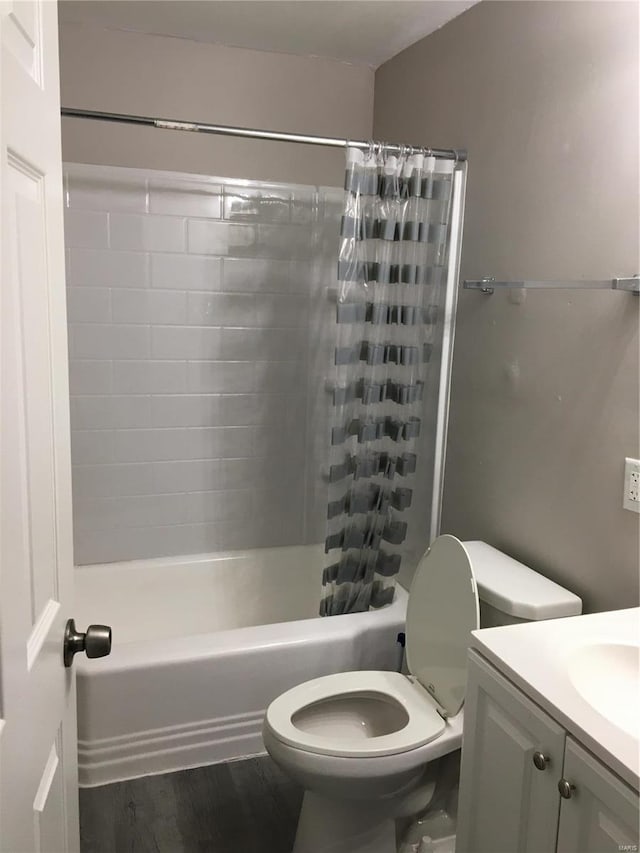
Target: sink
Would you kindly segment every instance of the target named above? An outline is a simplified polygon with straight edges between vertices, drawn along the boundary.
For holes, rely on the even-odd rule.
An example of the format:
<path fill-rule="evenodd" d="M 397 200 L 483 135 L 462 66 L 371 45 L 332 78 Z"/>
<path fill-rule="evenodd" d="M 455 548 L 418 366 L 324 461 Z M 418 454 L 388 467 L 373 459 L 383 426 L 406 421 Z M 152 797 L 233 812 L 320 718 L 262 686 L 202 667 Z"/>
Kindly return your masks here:
<path fill-rule="evenodd" d="M 640 734 L 640 646 L 632 644 L 610 643 L 596 643 L 583 646 L 572 653 L 567 662 L 567 669 L 571 683 L 583 699 L 597 712 L 617 727 L 638 739 Z"/>

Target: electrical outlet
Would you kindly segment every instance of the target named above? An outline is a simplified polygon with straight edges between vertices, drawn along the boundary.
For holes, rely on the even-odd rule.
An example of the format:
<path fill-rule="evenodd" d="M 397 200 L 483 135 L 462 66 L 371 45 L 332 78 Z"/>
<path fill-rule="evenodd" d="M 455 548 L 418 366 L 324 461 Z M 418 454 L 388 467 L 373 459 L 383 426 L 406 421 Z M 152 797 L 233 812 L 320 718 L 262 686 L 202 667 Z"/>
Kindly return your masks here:
<path fill-rule="evenodd" d="M 640 460 L 625 457 L 624 491 L 623 496 L 623 507 L 628 510 L 638 513 L 640 513 Z"/>

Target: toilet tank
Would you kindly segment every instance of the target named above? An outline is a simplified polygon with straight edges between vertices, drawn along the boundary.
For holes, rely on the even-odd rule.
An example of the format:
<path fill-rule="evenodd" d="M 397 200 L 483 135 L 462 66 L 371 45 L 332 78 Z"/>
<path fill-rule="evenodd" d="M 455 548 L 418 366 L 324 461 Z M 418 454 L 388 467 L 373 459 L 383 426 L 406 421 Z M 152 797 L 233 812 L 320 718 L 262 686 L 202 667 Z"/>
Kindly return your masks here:
<path fill-rule="evenodd" d="M 476 581 L 480 606 L 480 624 L 483 628 L 578 615 L 582 612 L 582 601 L 578 596 L 493 547 L 482 541 L 468 541 L 463 543 L 470 557 Z"/>

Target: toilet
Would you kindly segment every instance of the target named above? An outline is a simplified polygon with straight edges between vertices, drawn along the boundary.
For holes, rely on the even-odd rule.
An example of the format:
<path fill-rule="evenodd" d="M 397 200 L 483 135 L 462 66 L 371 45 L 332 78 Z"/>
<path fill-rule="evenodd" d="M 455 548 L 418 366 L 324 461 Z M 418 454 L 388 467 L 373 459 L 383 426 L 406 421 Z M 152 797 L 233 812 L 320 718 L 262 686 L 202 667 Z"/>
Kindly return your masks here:
<path fill-rule="evenodd" d="M 305 789 L 293 853 L 396 853 L 395 818 L 415 812 L 429 803 L 425 783 L 427 764 L 461 747 L 469 634 L 477 628 L 577 615 L 582 611 L 580 598 L 482 541 L 462 542 L 449 534 L 437 538 L 419 562 L 409 594 L 406 619 L 406 657 L 408 672 L 376 671 L 341 672 L 307 681 L 279 695 L 267 708 L 263 728 L 264 745 L 275 762 Z"/>

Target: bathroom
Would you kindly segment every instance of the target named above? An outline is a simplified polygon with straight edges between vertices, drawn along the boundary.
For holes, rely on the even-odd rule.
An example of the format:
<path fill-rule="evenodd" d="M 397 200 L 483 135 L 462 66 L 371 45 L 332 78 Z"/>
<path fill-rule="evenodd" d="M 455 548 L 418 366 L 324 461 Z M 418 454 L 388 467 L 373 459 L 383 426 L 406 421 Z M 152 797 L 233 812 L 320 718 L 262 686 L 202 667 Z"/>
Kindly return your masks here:
<path fill-rule="evenodd" d="M 458 150 L 439 176 L 451 180 L 446 276 L 432 290 L 438 321 L 425 328 L 432 351 L 416 449 L 420 461 L 398 575 L 380 582 L 394 602 L 338 618 L 317 616 L 340 586 L 326 574 L 327 503 L 340 497 L 327 476 L 334 414 L 330 391 L 336 335 L 336 273 L 345 201 L 345 147 L 62 117 L 60 208 L 65 207 L 66 323 L 50 350 L 66 369 L 68 335 L 69 380 L 54 381 L 58 431 L 71 433 L 56 445 L 58 562 L 74 565 L 75 604 L 47 576 L 32 572 L 27 661 L 32 673 L 47 630 L 56 638 L 71 615 L 82 632 L 92 622 L 113 627 L 113 653 L 95 662 L 78 655 L 66 687 L 73 705 L 77 682 L 77 774 L 74 735 L 60 728 L 30 769 L 42 802 L 66 794 L 67 824 L 73 824 L 74 786 L 80 785 L 80 850 L 132 850 L 291 851 L 303 790 L 265 753 L 262 732 L 265 710 L 277 696 L 308 680 L 345 672 L 399 669 L 408 592 L 421 556 L 439 533 L 488 543 L 579 597 L 585 615 L 622 610 L 639 604 L 638 518 L 623 506 L 626 458 L 639 458 L 638 294 L 579 284 L 630 278 L 640 272 L 638 229 L 638 4 L 634 2 L 276 2 L 71 2 L 45 5 L 40 30 L 60 38 L 58 107 L 345 140 L 385 140 L 407 157 L 419 146 Z M 19 2 L 5 30 L 7 51 L 28 66 L 21 40 L 33 22 Z M 463 280 L 566 282 L 574 287 L 464 288 Z M 2 609 L 5 637 L 26 632 Z M 78 847 L 68 840 L 39 847 L 47 853 Z M 35 849 L 3 842 L 0 819 L 0 849 Z M 44 155 L 23 155 L 21 162 L 40 163 Z M 4 691 L 8 719 L 13 684 Z M 443 776 L 458 769 L 442 761 Z"/>

